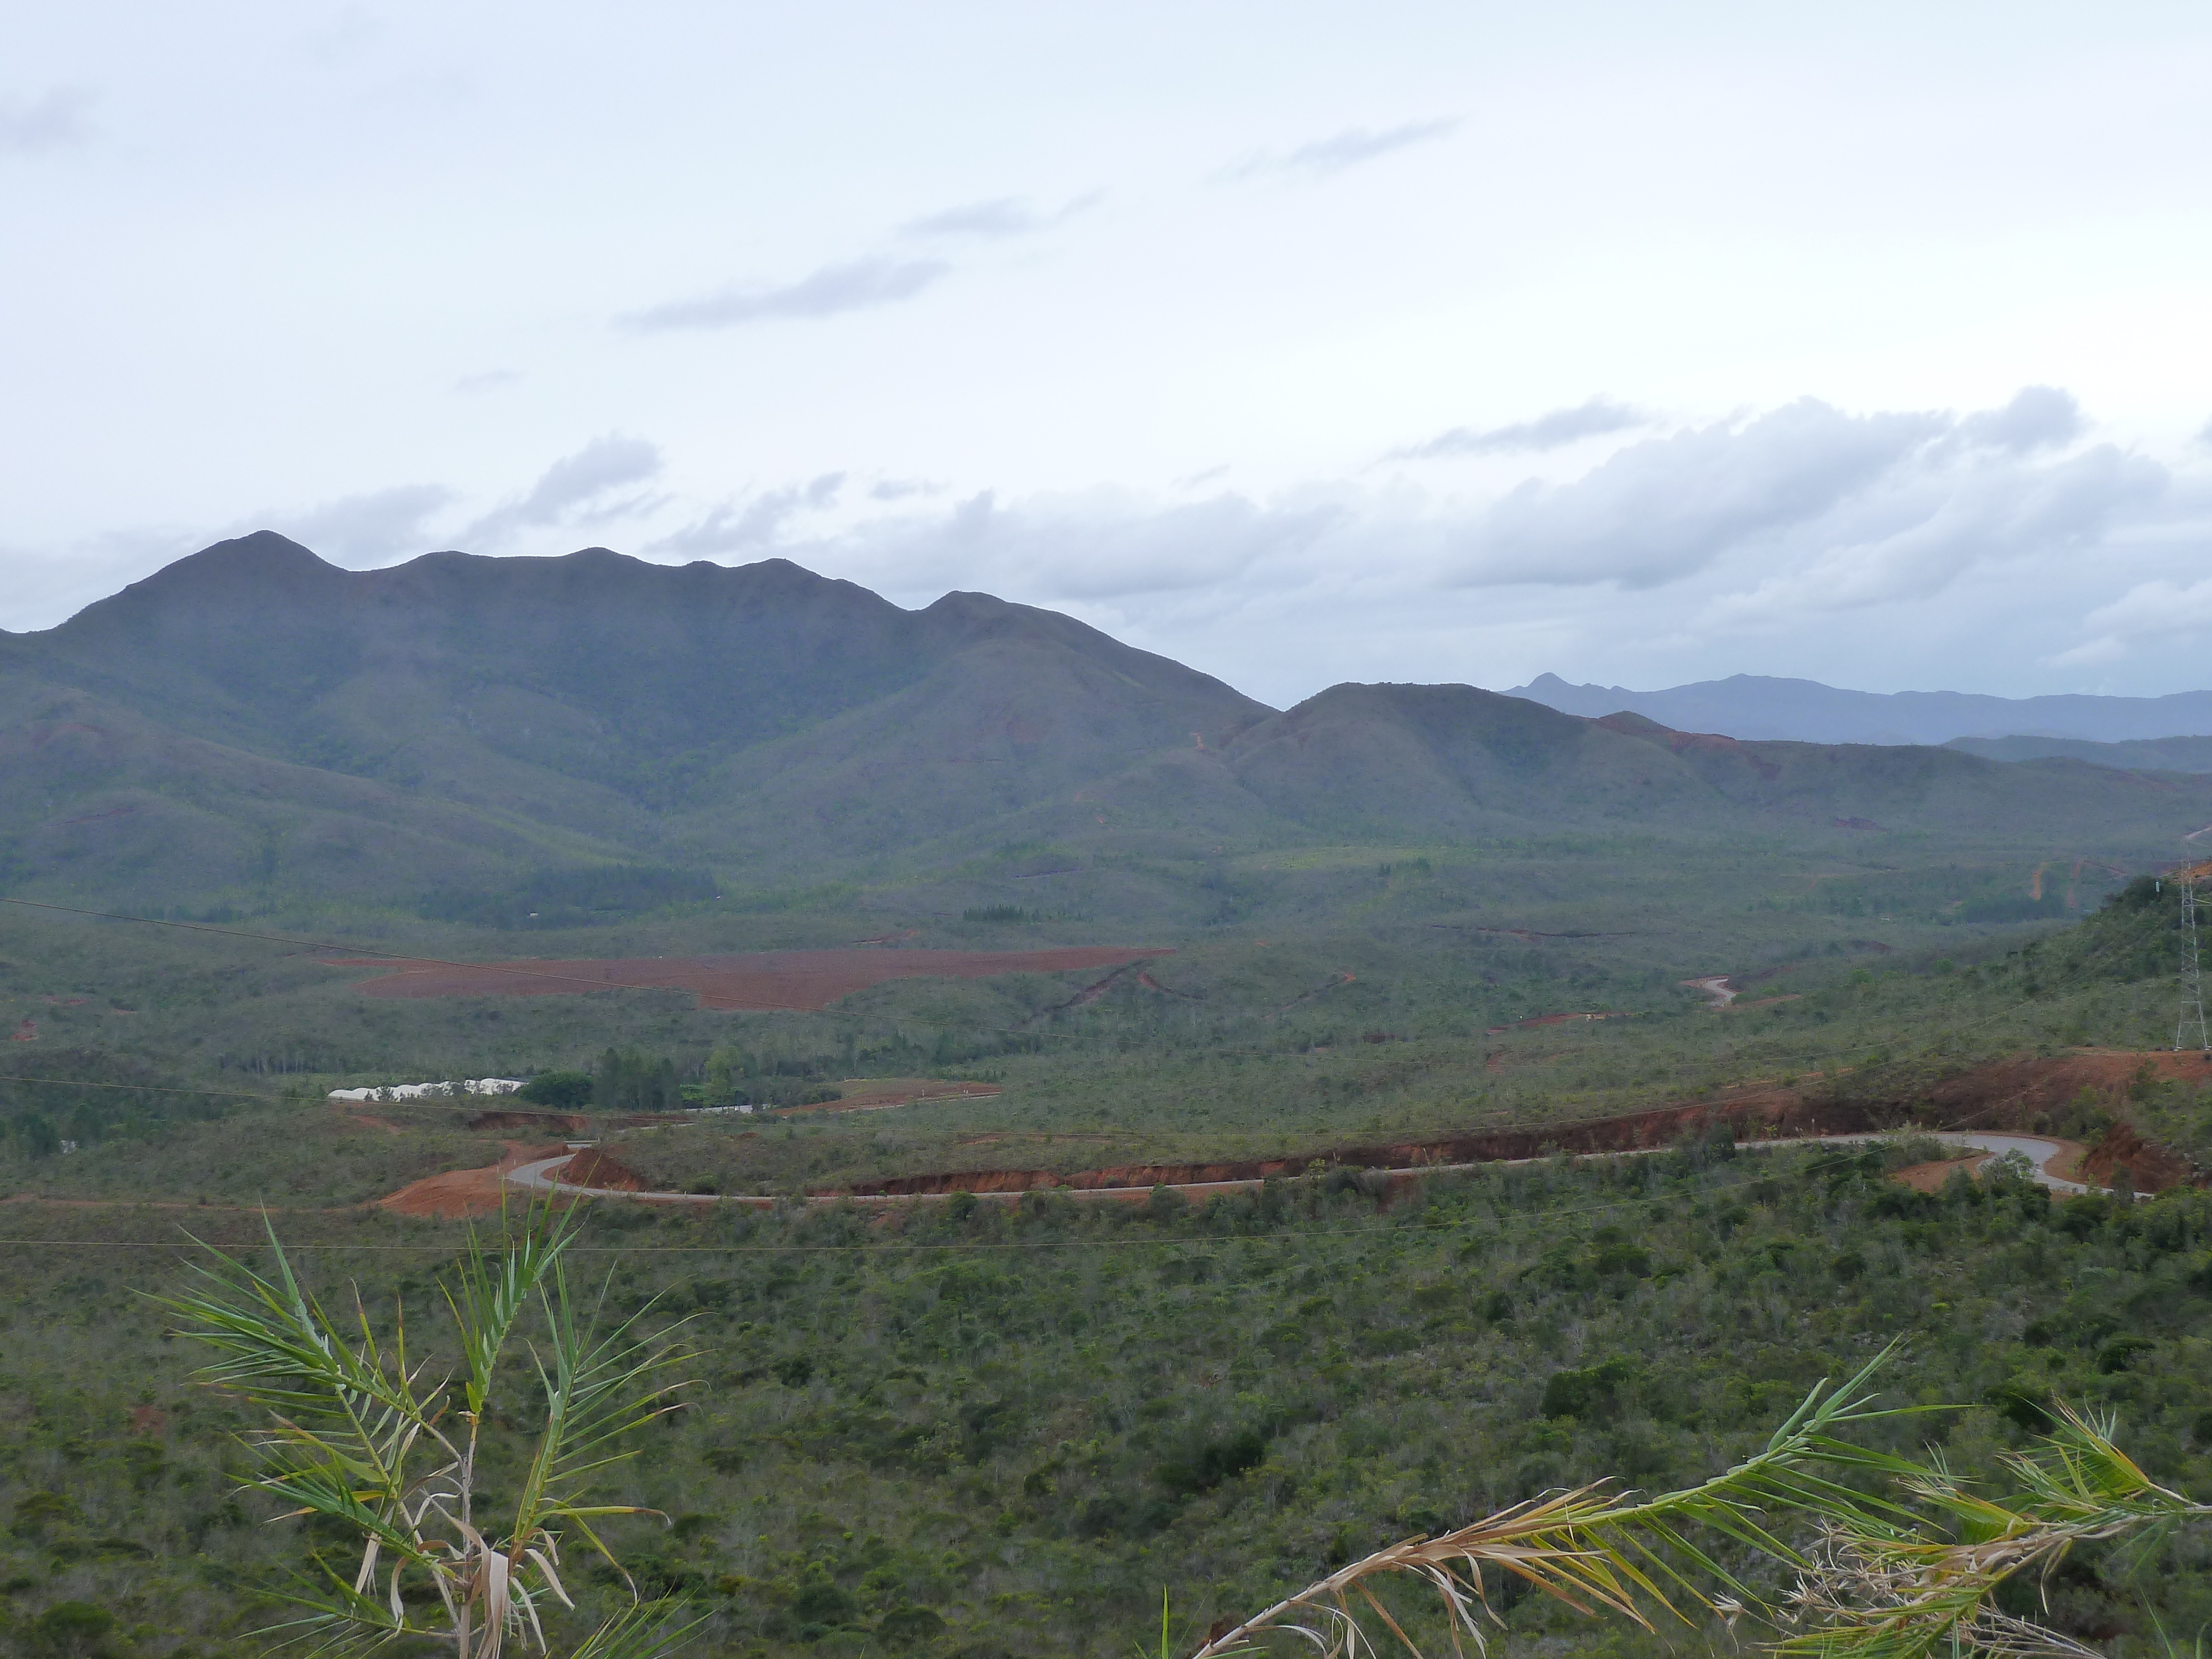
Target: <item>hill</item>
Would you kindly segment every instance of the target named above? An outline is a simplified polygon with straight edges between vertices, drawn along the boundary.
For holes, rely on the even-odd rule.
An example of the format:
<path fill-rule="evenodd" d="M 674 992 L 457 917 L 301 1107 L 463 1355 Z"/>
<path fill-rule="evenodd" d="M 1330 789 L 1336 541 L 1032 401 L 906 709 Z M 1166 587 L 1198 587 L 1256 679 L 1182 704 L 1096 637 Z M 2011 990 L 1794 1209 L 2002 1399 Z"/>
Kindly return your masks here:
<path fill-rule="evenodd" d="M 1888 744 L 1941 744 L 1962 736 L 1989 738 L 2021 735 L 2104 742 L 2132 741 L 2212 732 L 2212 691 L 2192 691 L 2152 698 L 2065 695 L 2016 699 L 1952 692 L 1874 693 L 1839 689 L 1804 679 L 1742 675 L 1646 692 L 1567 682 L 1548 672 L 1505 695 L 1528 698 L 1567 713 L 1595 717 L 1625 709 L 1680 729 L 1728 733 L 1740 738 Z"/>
<path fill-rule="evenodd" d="M 2212 737 L 2184 737 L 2102 743 L 2065 738 L 2021 736 L 1990 738 L 1963 738 L 1954 739 L 1946 746 L 1996 761 L 2020 761 L 2063 757 L 2113 769 L 2197 773 L 2212 772 Z"/>
<path fill-rule="evenodd" d="M 432 886 L 512 879 L 540 866 L 684 854 L 821 872 L 827 860 L 995 816 L 1198 733 L 1218 734 L 1269 712 L 1217 681 L 1052 613 L 960 593 L 916 612 L 789 564 L 656 566 L 594 548 L 562 559 L 492 559 L 437 553 L 385 571 L 344 572 L 266 532 L 211 546 L 40 634 L 0 641 L 0 775 L 13 807 L 1 821 L 19 879 L 125 897 L 277 888 L 393 897 Z M 416 821 L 411 845 L 344 834 L 347 819 Z"/>
<path fill-rule="evenodd" d="M 1190 858 L 1345 841 L 1412 844 L 1577 832 L 1778 837 L 1818 848 L 1871 834 L 1931 837 L 1984 855 L 1999 846 L 2133 867 L 2167 858 L 2212 816 L 2212 780 L 2142 775 L 2057 757 L 2011 766 L 1956 748 L 1741 740 L 1680 730 L 1619 708 L 1589 718 L 1468 686 L 1340 685 L 1279 713 L 1218 681 L 1055 613 L 960 592 L 915 611 L 790 564 L 656 566 L 596 548 L 561 558 L 492 559 L 441 552 L 386 570 L 349 573 L 265 532 L 197 553 L 44 633 L 0 638 L 0 877 L 18 894 L 181 909 L 398 906 L 448 920 L 550 925 L 827 882 L 926 883 L 1001 847 L 1057 846 L 1070 861 Z"/>

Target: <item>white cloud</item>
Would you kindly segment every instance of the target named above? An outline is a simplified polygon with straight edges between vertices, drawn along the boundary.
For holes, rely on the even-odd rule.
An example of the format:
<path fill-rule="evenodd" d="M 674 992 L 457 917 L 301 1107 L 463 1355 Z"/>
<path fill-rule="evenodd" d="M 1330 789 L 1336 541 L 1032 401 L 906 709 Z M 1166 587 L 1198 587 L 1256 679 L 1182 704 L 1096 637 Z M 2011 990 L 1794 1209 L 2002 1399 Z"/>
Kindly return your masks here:
<path fill-rule="evenodd" d="M 1455 118 L 1424 120 L 1380 130 L 1352 128 L 1283 153 L 1261 152 L 1228 167 L 1223 177 L 1236 181 L 1267 175 L 1285 175 L 1317 179 L 1332 175 L 1412 146 L 1441 141 L 1455 133 L 1462 123 Z"/>
<path fill-rule="evenodd" d="M 2045 386 L 2024 387 L 2003 409 L 1971 415 L 1960 423 L 1960 435 L 1969 442 L 2024 453 L 2069 442 L 2079 435 L 2082 424 L 2077 400 L 2064 390 Z"/>
<path fill-rule="evenodd" d="M 909 222 L 899 227 L 900 235 L 914 239 L 938 239 L 963 237 L 996 239 L 1037 234 L 1098 204 L 1103 193 L 1094 191 L 1071 199 L 1054 210 L 1040 210 L 1024 198 L 1000 198 L 958 205 Z"/>
<path fill-rule="evenodd" d="M 432 515 L 456 500 L 455 493 L 441 485 L 424 483 L 394 487 L 343 497 L 295 513 L 270 512 L 258 515 L 239 528 L 273 528 L 335 562 L 358 566 L 376 564 L 428 550 L 426 526 Z"/>
<path fill-rule="evenodd" d="M 1644 587 L 1687 576 L 1747 540 L 1814 520 L 1876 480 L 1950 423 L 1934 414 L 1850 416 L 1809 398 L 1742 424 L 1722 423 L 1629 445 L 1577 480 L 1555 484 L 1530 480 L 1510 491 L 1469 526 L 1451 580 L 1457 585 L 1607 582 Z"/>
<path fill-rule="evenodd" d="M 462 532 L 464 541 L 475 546 L 495 545 L 522 529 L 563 524 L 599 524 L 644 512 L 659 502 L 648 495 L 635 495 L 609 500 L 611 493 L 653 480 L 663 469 L 659 447 L 646 441 L 610 434 L 593 440 L 579 451 L 554 463 L 527 493 L 492 510 Z"/>
<path fill-rule="evenodd" d="M 901 259 L 876 256 L 822 268 L 794 282 L 779 286 L 736 286 L 699 298 L 663 303 L 620 319 L 623 326 L 638 332 L 715 329 L 778 319 L 815 319 L 896 304 L 920 295 L 950 273 L 951 266 L 935 258 Z"/>
<path fill-rule="evenodd" d="M 786 525 L 802 514 L 825 510 L 835 503 L 846 480 L 843 472 L 821 475 L 806 483 L 763 492 L 744 503 L 728 502 L 716 507 L 695 522 L 646 545 L 647 555 L 683 554 L 702 557 L 738 551 L 766 550 L 775 544 Z"/>
<path fill-rule="evenodd" d="M 1593 438 L 1652 425 L 1653 418 L 1647 413 L 1603 398 L 1593 398 L 1580 404 L 1556 410 L 1527 422 L 1485 429 L 1454 428 L 1421 443 L 1393 450 L 1386 459 L 1429 459 L 1457 456 L 1547 452 Z"/>
<path fill-rule="evenodd" d="M 1923 458 L 1823 519 L 1796 529 L 1783 546 L 1800 562 L 1748 592 L 1727 595 L 1709 609 L 1706 620 L 1721 626 L 1780 625 L 1842 610 L 1932 598 L 1971 568 L 2094 548 L 2118 521 L 2148 509 L 2165 490 L 2168 475 L 2154 462 L 2104 446 L 2050 465 L 2027 465 L 2011 456 L 1968 467 L 1945 467 L 1939 455 Z"/>
<path fill-rule="evenodd" d="M 95 95 L 85 88 L 55 87 L 28 100 L 0 97 L 0 154 L 35 155 L 78 144 L 88 139 L 90 130 L 87 117 Z"/>
<path fill-rule="evenodd" d="M 2118 599 L 2087 614 L 2084 624 L 2094 632 L 2093 638 L 2051 659 L 2059 666 L 2081 666 L 2121 659 L 2133 645 L 2153 640 L 2202 635 L 2212 632 L 2212 577 L 2186 584 L 2170 579 L 2159 579 L 2136 585 Z"/>

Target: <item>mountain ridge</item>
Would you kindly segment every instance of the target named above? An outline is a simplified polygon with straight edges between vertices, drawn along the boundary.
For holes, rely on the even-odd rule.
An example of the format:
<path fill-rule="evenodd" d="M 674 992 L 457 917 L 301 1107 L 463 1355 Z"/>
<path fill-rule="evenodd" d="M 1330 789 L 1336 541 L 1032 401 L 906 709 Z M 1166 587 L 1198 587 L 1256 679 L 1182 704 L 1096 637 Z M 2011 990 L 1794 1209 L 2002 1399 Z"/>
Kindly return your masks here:
<path fill-rule="evenodd" d="M 2212 690 L 2188 691 L 2148 698 L 2057 694 L 2021 699 L 1960 692 L 1865 692 L 1832 687 L 1810 680 L 1741 674 L 1646 692 L 1570 683 L 1549 672 L 1504 693 L 1591 719 L 1622 710 L 1639 714 L 1676 729 L 1725 733 L 1741 739 L 1939 745 L 1958 738 L 1988 739 L 2020 736 L 2099 742 L 2146 740 L 2212 733 Z"/>
<path fill-rule="evenodd" d="M 2116 770 L 2065 757 L 2011 762 L 1944 748 L 1745 740 L 1616 708 L 1593 718 L 1469 685 L 1339 684 L 1283 711 L 1059 613 L 961 592 L 915 611 L 792 563 L 655 565 L 598 547 L 559 558 L 495 559 L 444 551 L 376 572 L 346 572 L 266 532 L 204 549 L 42 633 L 0 636 L 0 879 L 32 890 L 137 904 L 272 902 L 280 895 L 404 907 L 429 891 L 518 890 L 562 872 L 612 864 L 716 872 L 715 884 L 776 891 L 851 879 L 911 881 L 1006 845 L 1059 844 L 1095 859 L 1201 858 L 1221 848 L 1538 837 L 1565 832 L 1782 836 L 1820 845 L 1875 830 L 1986 842 L 2049 834 L 2120 861 L 2153 859 L 2212 818 L 2212 779 Z"/>

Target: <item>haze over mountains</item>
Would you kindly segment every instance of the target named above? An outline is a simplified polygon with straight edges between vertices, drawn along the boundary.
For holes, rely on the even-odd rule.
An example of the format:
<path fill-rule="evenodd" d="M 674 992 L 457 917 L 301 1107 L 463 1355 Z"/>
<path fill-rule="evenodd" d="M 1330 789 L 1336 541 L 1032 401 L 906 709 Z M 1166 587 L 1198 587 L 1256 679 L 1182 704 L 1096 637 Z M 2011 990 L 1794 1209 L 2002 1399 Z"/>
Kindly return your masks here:
<path fill-rule="evenodd" d="M 1596 830 L 1749 831 L 1826 842 L 1879 830 L 1979 837 L 2048 833 L 2083 854 L 2154 860 L 2212 819 L 2212 779 L 2142 776 L 2063 758 L 2014 764 L 1948 749 L 1821 746 L 1695 735 L 1722 722 L 1597 708 L 1595 718 L 1467 686 L 1340 685 L 1279 712 L 1214 679 L 1052 612 L 960 592 L 915 611 L 787 562 L 662 567 L 596 548 L 561 558 L 488 558 L 440 552 L 385 570 L 347 572 L 267 532 L 214 545 L 39 634 L 0 636 L 0 869 L 13 892 L 169 907 L 277 896 L 412 906 L 435 892 L 501 893 L 628 864 L 702 872 L 694 886 L 763 889 L 938 868 L 1012 844 L 1143 858 L 1322 841 L 1429 841 Z"/>
<path fill-rule="evenodd" d="M 1719 732 L 1740 738 L 1824 743 L 1941 744 L 1960 738 L 2036 738 L 2105 744 L 2212 734 L 2212 691 L 2188 691 L 2154 698 L 2058 694 L 2020 699 L 1945 691 L 1882 694 L 1838 689 L 1809 680 L 1745 675 L 1644 692 L 1588 684 L 1575 685 L 1547 672 L 1504 695 L 1534 700 L 1565 713 L 1595 717 L 1626 709 L 1680 730 Z M 2171 759 L 2111 760 L 2106 764 L 2172 765 Z M 2036 749 L 2032 754 L 2081 753 L 2075 749 Z M 2014 750 L 2003 758 L 2029 758 L 2031 752 Z"/>

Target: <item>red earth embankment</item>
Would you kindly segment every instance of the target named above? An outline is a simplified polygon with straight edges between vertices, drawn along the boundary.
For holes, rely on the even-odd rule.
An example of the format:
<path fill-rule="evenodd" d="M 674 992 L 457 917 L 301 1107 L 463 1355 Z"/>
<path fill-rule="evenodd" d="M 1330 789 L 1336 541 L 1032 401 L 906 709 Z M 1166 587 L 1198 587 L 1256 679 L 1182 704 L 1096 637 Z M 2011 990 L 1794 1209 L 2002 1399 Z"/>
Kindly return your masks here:
<path fill-rule="evenodd" d="M 497 1214 L 507 1200 L 504 1176 L 507 1170 L 539 1158 L 558 1155 L 565 1146 L 532 1146 L 508 1141 L 500 1163 L 485 1168 L 447 1172 L 415 1182 L 378 1201 L 378 1207 L 405 1216 L 441 1219 L 464 1219 Z"/>
<path fill-rule="evenodd" d="M 2124 1118 L 2126 1088 L 2147 1061 L 2157 1075 L 2212 1080 L 2212 1068 L 2200 1056 L 2084 1050 L 2053 1057 L 1996 1062 L 1960 1073 L 1915 1102 L 1872 1103 L 1814 1101 L 1796 1088 L 1753 1085 L 1698 1102 L 1581 1122 L 1455 1134 L 1405 1142 L 1345 1146 L 1264 1159 L 1117 1166 L 1069 1173 L 1017 1170 L 975 1170 L 891 1178 L 845 1188 L 854 1195 L 1016 1192 L 1056 1186 L 1078 1190 L 1251 1181 L 1299 1173 L 1316 1164 L 1358 1170 L 1397 1170 L 1542 1157 L 1555 1150 L 1575 1154 L 1650 1149 L 1725 1126 L 1741 1140 L 1811 1138 L 1921 1127 L 1958 1127 L 2052 1133 L 2052 1120 L 2088 1089 L 2118 1121 L 2080 1160 L 2084 1174 L 2057 1169 L 2064 1176 L 2103 1183 L 2115 1164 L 2127 1164 L 2141 1193 L 2199 1178 L 2184 1156 L 2143 1141 Z"/>
<path fill-rule="evenodd" d="M 599 1148 L 588 1148 L 574 1154 L 556 1172 L 556 1179 L 568 1185 L 639 1193 L 646 1190 L 646 1183 L 641 1176 L 614 1156 Z"/>
<path fill-rule="evenodd" d="M 846 1188 L 854 1195 L 1018 1191 L 1057 1186 L 1079 1190 L 1247 1181 L 1302 1173 L 1314 1164 L 1361 1170 L 1393 1170 L 1541 1157 L 1555 1150 L 1575 1153 L 1631 1151 L 1666 1146 L 1685 1134 L 1701 1134 L 1724 1122 L 1740 1139 L 1791 1138 L 1863 1132 L 1875 1126 L 1863 1109 L 1808 1102 L 1791 1091 L 1772 1090 L 1605 1119 L 1529 1128 L 1468 1133 L 1414 1141 L 1345 1146 L 1264 1159 L 1119 1166 L 1064 1174 L 1046 1170 L 980 1170 L 891 1178 Z"/>
<path fill-rule="evenodd" d="M 692 992 L 702 1008 L 737 1011 L 815 1011 L 880 982 L 906 977 L 981 978 L 1018 972 L 1052 974 L 1120 966 L 1171 953 L 1167 948 L 1097 946 L 1014 951 L 974 951 L 860 948 L 711 956 L 568 961 L 520 960 L 471 964 L 368 957 L 323 958 L 325 965 L 392 970 L 359 987 L 366 995 L 394 998 L 572 994 L 612 989 L 666 989 Z"/>
<path fill-rule="evenodd" d="M 2085 1106 L 2114 1120 L 2073 1168 L 2060 1168 L 2054 1172 L 2098 1185 L 2108 1184 L 2115 1167 L 2126 1166 L 2141 1194 L 2204 1180 L 2184 1154 L 2145 1140 L 2126 1118 L 2130 1088 L 2139 1079 L 2212 1083 L 2212 1060 L 2195 1052 L 2083 1049 L 2047 1058 L 2025 1058 L 1975 1068 L 1936 1084 L 1915 1115 L 1924 1121 L 1965 1127 L 2006 1128 L 2060 1134 L 2082 1132 L 2079 1119 Z"/>
<path fill-rule="evenodd" d="M 843 1092 L 839 1099 L 781 1109 L 778 1116 L 874 1110 L 945 1101 L 988 1097 L 1000 1093 L 1000 1085 L 979 1082 L 933 1079 L 847 1079 L 842 1085 Z"/>

